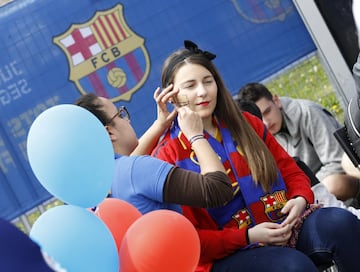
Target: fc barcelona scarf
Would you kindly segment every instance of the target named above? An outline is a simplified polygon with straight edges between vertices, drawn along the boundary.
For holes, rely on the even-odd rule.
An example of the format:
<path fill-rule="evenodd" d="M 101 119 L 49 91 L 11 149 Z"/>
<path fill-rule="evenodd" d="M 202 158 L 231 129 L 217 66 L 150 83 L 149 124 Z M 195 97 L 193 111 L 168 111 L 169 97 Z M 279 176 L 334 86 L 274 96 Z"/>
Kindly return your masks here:
<path fill-rule="evenodd" d="M 236 223 L 239 228 L 256 225 L 256 224 L 267 221 L 280 223 L 285 219 L 284 215 L 280 212 L 286 203 L 286 187 L 283 179 L 280 173 L 278 173 L 278 180 L 269 192 L 264 192 L 259 184 L 258 186 L 253 179 L 245 159 L 240 149 L 233 140 L 229 130 L 214 118 L 213 121 L 220 133 L 220 139 L 214 138 L 204 130 L 204 135 L 222 162 L 232 182 L 234 193 L 234 198 L 224 206 L 217 208 L 213 208 L 207 209 L 208 212 L 221 229 L 226 226 L 229 222 Z M 200 168 L 195 154 L 186 138 L 182 133 L 176 119 L 170 131 L 170 139 L 167 144 L 170 149 L 173 141 L 180 141 L 183 150 L 177 150 L 178 156 L 175 163 L 179 167 L 200 173 Z"/>

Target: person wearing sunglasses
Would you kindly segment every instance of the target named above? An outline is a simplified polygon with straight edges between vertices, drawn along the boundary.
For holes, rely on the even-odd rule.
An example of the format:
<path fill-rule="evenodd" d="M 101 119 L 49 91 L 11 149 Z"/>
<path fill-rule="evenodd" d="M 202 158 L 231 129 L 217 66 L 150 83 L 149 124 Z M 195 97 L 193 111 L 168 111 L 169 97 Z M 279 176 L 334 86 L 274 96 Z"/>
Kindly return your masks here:
<path fill-rule="evenodd" d="M 182 107 L 175 107 L 171 113 L 167 111 L 166 104 L 177 91 L 168 86 L 160 92 L 160 88 L 156 90 L 154 96 L 157 103 L 158 118 L 138 141 L 134 130 L 131 125 L 129 113 L 125 107 L 117 108 L 109 99 L 89 93 L 80 97 L 75 104 L 88 110 L 92 113 L 101 121 L 108 133 L 112 143 L 116 160 L 114 177 L 111 189 L 111 197 L 122 199 L 132 204 L 143 214 L 158 209 L 170 209 L 182 213 L 181 205 L 187 205 L 197 207 L 214 207 L 221 206 L 232 199 L 233 195 L 231 183 L 220 160 L 207 141 L 197 135 L 202 135 L 203 127 L 199 115 L 186 106 Z M 174 119 L 175 115 L 178 115 L 179 124 L 182 128 L 185 137 L 192 142 L 192 148 L 201 169 L 201 174 L 182 169 L 159 159 L 144 154 L 148 154 L 164 130 Z"/>

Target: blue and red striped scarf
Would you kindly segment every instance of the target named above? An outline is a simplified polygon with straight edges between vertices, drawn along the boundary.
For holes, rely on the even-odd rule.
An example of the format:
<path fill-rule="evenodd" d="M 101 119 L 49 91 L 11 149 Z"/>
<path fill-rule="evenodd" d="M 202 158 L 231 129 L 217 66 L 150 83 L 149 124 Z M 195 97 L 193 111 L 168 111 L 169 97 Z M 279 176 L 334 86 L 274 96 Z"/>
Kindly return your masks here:
<path fill-rule="evenodd" d="M 270 192 L 264 192 L 259 184 L 258 187 L 253 179 L 245 159 L 240 149 L 233 140 L 229 130 L 222 125 L 214 117 L 213 121 L 217 128 L 219 137 L 215 138 L 205 131 L 204 134 L 210 144 L 219 157 L 233 183 L 234 193 L 234 198 L 223 207 L 207 209 L 208 212 L 220 228 L 233 224 L 237 224 L 239 228 L 255 225 L 265 221 L 276 222 L 281 222 L 285 218 L 281 211 L 287 201 L 286 196 L 286 187 L 282 176 L 278 173 L 278 180 L 272 188 Z M 168 161 L 182 168 L 194 171 L 200 173 L 200 168 L 195 154 L 186 138 L 181 131 L 176 120 L 174 124 L 165 136 L 163 141 L 164 145 L 158 147 L 167 150 L 154 155 L 160 158 Z"/>

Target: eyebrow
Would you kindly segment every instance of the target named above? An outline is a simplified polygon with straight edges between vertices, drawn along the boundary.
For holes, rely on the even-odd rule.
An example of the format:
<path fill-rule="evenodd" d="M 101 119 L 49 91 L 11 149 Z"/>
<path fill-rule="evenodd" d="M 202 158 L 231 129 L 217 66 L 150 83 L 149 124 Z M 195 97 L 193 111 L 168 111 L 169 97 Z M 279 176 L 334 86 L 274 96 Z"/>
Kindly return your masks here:
<path fill-rule="evenodd" d="M 185 84 L 196 82 L 196 79 L 190 79 L 184 82 L 180 83 L 180 87 L 181 86 Z M 202 80 L 211 79 L 209 78 L 214 79 L 213 75 L 207 75 L 203 77 Z"/>
<path fill-rule="evenodd" d="M 269 107 L 268 105 L 262 113 L 263 114 L 265 114 L 269 112 L 270 111 L 272 106 L 270 104 Z"/>
<path fill-rule="evenodd" d="M 184 85 L 196 82 L 196 80 L 195 79 L 192 79 L 188 80 L 184 82 L 180 83 L 180 87 L 183 87 Z"/>

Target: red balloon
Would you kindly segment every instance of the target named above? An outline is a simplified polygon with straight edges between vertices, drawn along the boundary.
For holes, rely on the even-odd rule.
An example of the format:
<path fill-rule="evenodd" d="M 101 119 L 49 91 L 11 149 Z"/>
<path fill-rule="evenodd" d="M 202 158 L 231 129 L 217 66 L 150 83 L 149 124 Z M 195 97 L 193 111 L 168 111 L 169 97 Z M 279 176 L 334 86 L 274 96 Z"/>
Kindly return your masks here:
<path fill-rule="evenodd" d="M 170 271 L 175 272 L 192 272 L 196 270 L 200 255 L 200 241 L 197 233 L 191 222 L 181 214 L 170 210 L 157 210 L 148 213 L 139 218 L 130 226 L 123 239 L 120 251 L 120 272 L 166 272 Z"/>
<path fill-rule="evenodd" d="M 126 232 L 132 223 L 136 221 L 142 215 L 139 210 L 129 203 L 125 201 L 119 199 L 113 198 L 105 198 L 98 206 L 95 213 L 107 226 L 112 234 L 116 243 L 117 248 L 119 253 L 120 249 L 121 243 Z"/>

